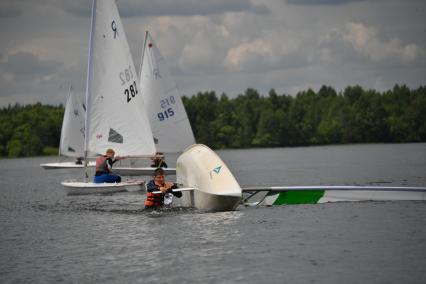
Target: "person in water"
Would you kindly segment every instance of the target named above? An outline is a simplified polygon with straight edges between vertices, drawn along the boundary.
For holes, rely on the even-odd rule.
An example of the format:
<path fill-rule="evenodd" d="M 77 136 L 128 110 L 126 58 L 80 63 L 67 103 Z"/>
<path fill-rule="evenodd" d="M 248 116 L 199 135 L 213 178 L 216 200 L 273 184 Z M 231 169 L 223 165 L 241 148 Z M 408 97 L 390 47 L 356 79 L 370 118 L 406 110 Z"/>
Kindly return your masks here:
<path fill-rule="evenodd" d="M 112 168 L 113 164 L 117 161 L 125 158 L 126 157 L 115 156 L 115 151 L 112 149 L 108 149 L 105 155 L 101 156 L 96 159 L 96 172 L 94 178 L 94 182 L 97 183 L 117 183 L 121 182 L 121 177 L 118 175 L 112 173 Z"/>
<path fill-rule="evenodd" d="M 144 203 L 146 209 L 157 209 L 169 204 L 165 204 L 165 196 L 166 200 L 170 200 L 169 195 L 175 196 L 179 198 L 182 197 L 182 192 L 174 192 L 171 190 L 178 188 L 176 183 L 169 182 L 165 181 L 165 173 L 162 168 L 158 168 L 154 170 L 154 174 L 153 179 L 148 182 L 146 186 L 147 186 L 147 190 L 146 199 Z M 153 193 L 157 191 L 159 193 Z"/>
<path fill-rule="evenodd" d="M 164 154 L 161 152 L 157 152 L 155 156 L 151 158 L 151 167 L 160 168 L 167 168 L 168 166 L 165 161 L 164 158 Z"/>

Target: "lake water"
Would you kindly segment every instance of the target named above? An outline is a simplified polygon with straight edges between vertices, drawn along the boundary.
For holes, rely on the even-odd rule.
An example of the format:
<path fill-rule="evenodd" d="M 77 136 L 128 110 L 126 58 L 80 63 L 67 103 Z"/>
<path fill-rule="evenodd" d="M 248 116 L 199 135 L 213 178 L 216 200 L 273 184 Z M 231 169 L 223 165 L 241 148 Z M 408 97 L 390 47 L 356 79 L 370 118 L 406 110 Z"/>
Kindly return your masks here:
<path fill-rule="evenodd" d="M 237 211 L 212 213 L 180 208 L 150 213 L 142 212 L 144 195 L 137 193 L 122 193 L 105 196 L 66 196 L 60 184 L 64 180 L 83 176 L 78 170 L 43 170 L 38 164 L 55 160 L 53 157 L 0 160 L 0 283 L 41 283 L 54 282 L 77 283 L 331 283 L 426 283 L 426 202 L 375 202 L 337 203 L 267 207 L 239 207 Z M 242 186 L 271 185 L 328 185 L 357 184 L 426 186 L 426 143 L 414 144 L 382 144 L 217 151 Z M 168 158 L 169 166 L 174 166 L 175 156 Z"/>

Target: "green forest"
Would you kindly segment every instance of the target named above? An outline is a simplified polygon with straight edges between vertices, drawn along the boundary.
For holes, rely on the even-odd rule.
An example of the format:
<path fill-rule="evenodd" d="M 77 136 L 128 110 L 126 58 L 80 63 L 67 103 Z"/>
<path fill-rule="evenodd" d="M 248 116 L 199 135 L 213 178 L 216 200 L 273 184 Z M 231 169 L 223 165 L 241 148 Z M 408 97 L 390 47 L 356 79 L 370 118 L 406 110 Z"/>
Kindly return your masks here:
<path fill-rule="evenodd" d="M 395 85 L 393 89 L 383 92 L 372 90 L 365 90 L 359 86 L 349 86 L 339 93 L 331 86 L 322 86 L 317 93 L 310 89 L 298 93 L 294 96 L 276 93 L 273 89 L 263 96 L 254 89 L 248 89 L 243 93 L 232 99 L 226 94 L 216 95 L 215 91 L 207 92 L 200 92 L 190 97 L 182 97 L 197 142 L 207 145 L 215 149 L 230 148 L 273 147 L 356 143 L 380 143 L 426 142 L 426 87 L 411 89 L 404 85 Z M 19 157 L 56 154 L 60 138 L 60 133 L 64 109 L 62 105 L 57 106 L 39 104 L 22 106 L 18 104 L 0 109 L 0 157 Z"/>

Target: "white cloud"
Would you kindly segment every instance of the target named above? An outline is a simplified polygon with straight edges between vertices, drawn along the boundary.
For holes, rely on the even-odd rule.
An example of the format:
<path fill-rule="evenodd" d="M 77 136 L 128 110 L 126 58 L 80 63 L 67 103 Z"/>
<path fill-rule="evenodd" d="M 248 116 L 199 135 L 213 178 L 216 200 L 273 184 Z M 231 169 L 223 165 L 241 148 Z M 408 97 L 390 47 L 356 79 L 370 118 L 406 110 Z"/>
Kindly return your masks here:
<path fill-rule="evenodd" d="M 355 50 L 366 57 L 370 58 L 373 61 L 378 62 L 392 59 L 393 60 L 397 59 L 402 62 L 407 63 L 414 61 L 420 56 L 421 50 L 417 45 L 412 43 L 403 45 L 399 39 L 395 37 L 387 41 L 383 40 L 379 37 L 379 31 L 373 27 L 369 27 L 361 23 L 347 23 L 342 34 L 344 40 L 350 43 Z"/>
<path fill-rule="evenodd" d="M 118 6 L 132 53 L 137 65 L 140 57 L 144 30 L 148 29 L 162 52 L 182 93 L 191 94 L 202 89 L 238 94 L 250 86 L 265 94 L 271 88 L 292 93 L 308 87 L 316 88 L 326 83 L 339 89 L 351 84 L 360 84 L 367 88 L 390 88 L 396 83 L 405 83 L 414 88 L 425 84 L 426 64 L 426 39 L 423 35 L 426 19 L 422 12 L 426 7 L 425 1 L 381 0 L 371 1 L 325 0 L 320 4 L 311 0 L 294 1 L 276 0 L 252 0 L 220 1 L 164 0 L 156 1 L 118 0 Z M 65 96 L 57 96 L 60 85 L 68 81 L 75 85 L 77 92 L 84 92 L 88 47 L 90 0 L 67 1 L 45 0 L 32 1 L 28 0 L 12 1 L 4 0 L 0 5 L 0 96 L 0 107 L 6 101 L 32 101 L 36 99 L 49 103 L 65 102 Z M 26 61 L 21 55 L 29 54 Z"/>

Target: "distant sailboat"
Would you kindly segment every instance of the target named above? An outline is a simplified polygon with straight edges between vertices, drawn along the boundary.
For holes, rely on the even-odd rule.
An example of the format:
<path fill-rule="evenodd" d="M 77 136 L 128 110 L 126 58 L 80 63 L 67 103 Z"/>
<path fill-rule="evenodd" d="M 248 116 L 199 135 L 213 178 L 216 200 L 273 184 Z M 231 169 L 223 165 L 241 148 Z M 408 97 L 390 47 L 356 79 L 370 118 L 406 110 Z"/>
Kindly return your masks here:
<path fill-rule="evenodd" d="M 147 30 L 146 32 L 142 54 L 140 73 L 140 86 L 144 101 L 144 107 L 148 115 L 155 145 L 157 152 L 168 153 L 175 153 L 182 152 L 189 146 L 195 143 L 195 140 L 190 123 L 175 82 L 170 74 L 163 56 Z M 115 171 L 121 174 L 131 175 L 140 174 L 146 174 L 147 168 L 129 167 L 116 167 Z M 175 168 L 165 168 L 166 173 L 171 174 L 175 173 Z"/>
<path fill-rule="evenodd" d="M 61 131 L 60 145 L 59 146 L 58 162 L 39 165 L 45 169 L 74 168 L 83 168 L 83 163 L 78 164 L 74 161 L 61 161 L 62 156 L 77 158 L 84 157 L 84 137 L 85 111 L 84 106 L 79 96 L 73 92 L 72 86 L 70 85 L 64 113 Z M 90 162 L 90 166 L 94 166 L 94 162 Z"/>
<path fill-rule="evenodd" d="M 154 156 L 156 150 L 154 145 L 151 128 L 144 107 L 141 93 L 132 58 L 116 5 L 114 0 L 93 0 L 92 13 L 92 20 L 90 37 L 86 94 L 85 138 L 84 143 L 84 156 L 87 157 L 89 152 L 100 154 L 104 154 L 108 148 L 112 148 L 119 156 L 146 157 Z M 61 182 L 69 194 L 82 194 L 128 190 L 131 185 L 140 188 L 140 182 L 126 182 L 110 184 L 98 184 L 87 181 L 87 170 L 86 173 L 86 182 Z"/>

